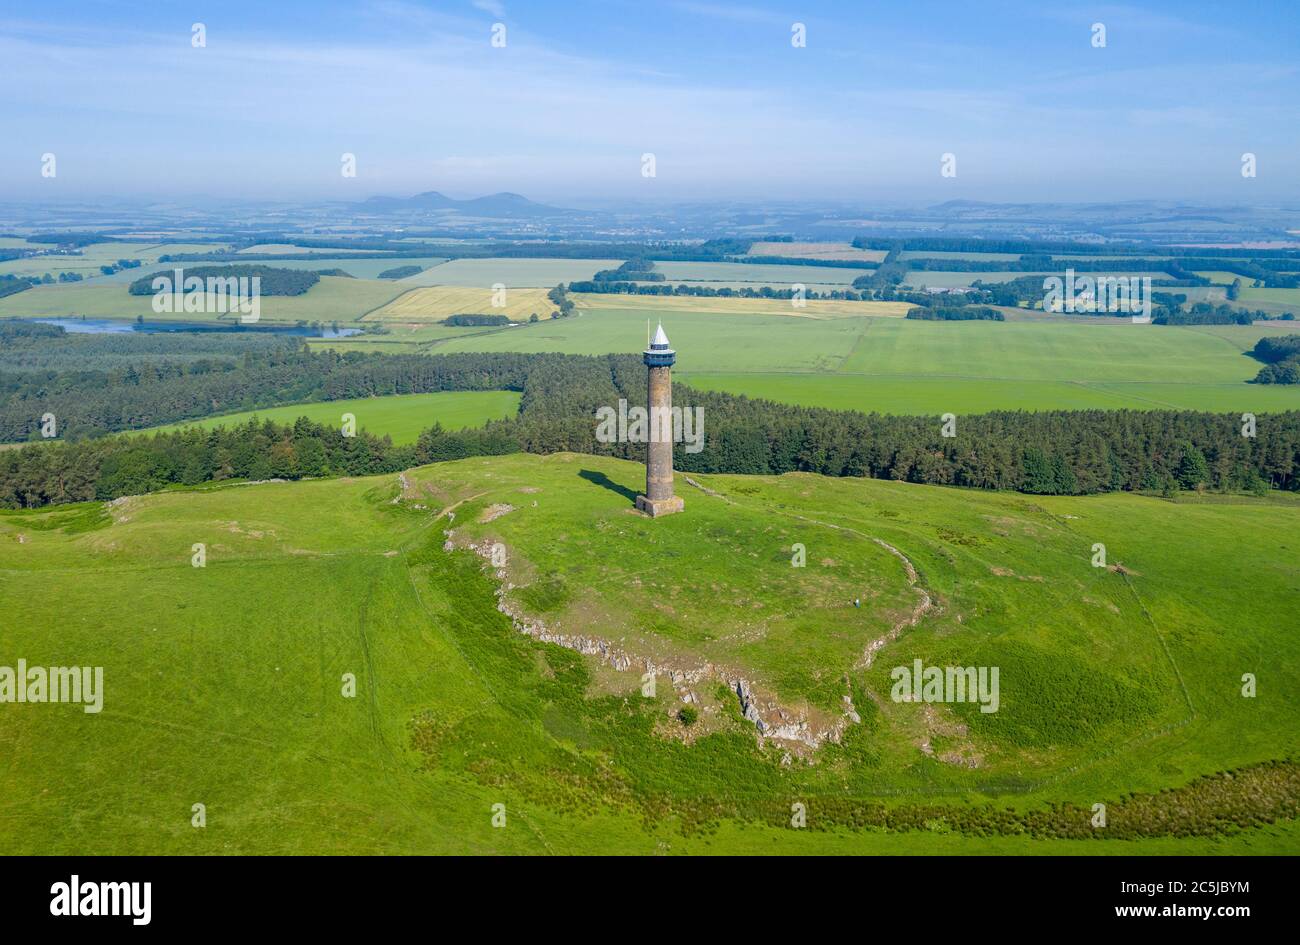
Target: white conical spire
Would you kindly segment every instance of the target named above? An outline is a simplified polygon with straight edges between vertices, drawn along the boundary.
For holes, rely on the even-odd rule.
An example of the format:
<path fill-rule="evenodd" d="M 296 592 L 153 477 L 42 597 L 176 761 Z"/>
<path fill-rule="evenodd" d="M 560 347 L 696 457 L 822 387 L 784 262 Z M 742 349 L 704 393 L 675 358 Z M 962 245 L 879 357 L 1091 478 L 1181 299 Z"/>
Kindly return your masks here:
<path fill-rule="evenodd" d="M 661 322 L 658 327 L 652 342 L 652 346 L 661 346 L 666 347 L 669 345 L 669 341 L 663 328 Z"/>

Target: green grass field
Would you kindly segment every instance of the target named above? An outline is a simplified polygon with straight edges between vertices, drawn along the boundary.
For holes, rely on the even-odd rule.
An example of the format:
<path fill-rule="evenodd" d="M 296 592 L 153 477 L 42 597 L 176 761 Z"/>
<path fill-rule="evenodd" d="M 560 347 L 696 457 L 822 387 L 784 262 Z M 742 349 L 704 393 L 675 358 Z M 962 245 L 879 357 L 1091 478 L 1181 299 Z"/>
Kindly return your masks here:
<path fill-rule="evenodd" d="M 1299 576 L 1294 546 L 1300 507 L 1293 496 L 1170 502 L 1130 495 L 1049 499 L 807 475 L 698 477 L 714 496 L 679 482 L 685 514 L 650 522 L 628 509 L 644 471 L 634 463 L 564 454 L 464 460 L 385 477 L 210 487 L 0 517 L 0 606 L 10 615 L 0 665 L 103 666 L 103 712 L 67 705 L 7 705 L 0 715 L 7 799 L 0 807 L 0 853 L 728 853 L 1300 853 L 1296 820 L 1237 830 L 1214 822 L 1296 801 L 1291 769 L 1246 767 L 1291 757 L 1300 745 L 1300 642 L 1292 632 Z M 519 632 L 498 609 L 498 580 L 507 606 L 556 633 L 587 634 L 672 667 L 715 661 L 746 674 L 757 697 L 824 723 L 850 694 L 862 719 L 820 749 L 757 736 L 733 697 L 705 678 L 659 681 L 654 699 L 641 696 L 641 663 L 623 671 Z M 920 657 L 929 665 L 999 665 L 1000 711 L 891 700 L 889 670 Z M 862 667 L 856 656 L 926 594 L 935 605 Z M 956 827 L 996 810 L 1027 823 L 1050 813 L 1064 825 L 1040 837 L 1005 826 Z M 678 688 L 698 691 L 700 720 L 688 730 L 676 717 Z M 1090 566 L 1094 541 L 1128 574 Z M 1109 804 L 1106 832 L 1085 826 L 1093 803 Z M 466 548 L 502 544 L 500 570 Z M 1196 779 L 1231 767 L 1240 773 L 1206 791 Z M 788 826 L 793 802 L 807 804 L 808 828 Z M 1242 673 L 1258 674 L 1258 697 L 1240 696 Z M 794 542 L 807 546 L 806 568 L 790 567 Z M 191 827 L 193 804 L 206 805 L 207 828 Z M 206 567 L 192 567 L 193 544 L 206 545 Z M 888 814 L 892 828 L 852 827 Z M 506 825 L 493 828 L 494 804 L 504 805 Z M 355 697 L 344 696 L 344 674 L 355 674 Z M 1201 826 L 1179 838 L 1183 816 Z"/>
<path fill-rule="evenodd" d="M 1250 305 L 1256 303 L 1271 303 L 1275 305 L 1283 306 L 1300 317 L 1300 289 L 1292 289 L 1242 288 L 1239 303 Z M 1247 281 L 1243 279 L 1243 285 L 1247 285 Z"/>
<path fill-rule="evenodd" d="M 510 288 L 551 288 L 558 284 L 578 280 L 590 279 L 598 270 L 620 266 L 625 259 L 584 259 L 512 258 L 471 258 L 451 260 L 417 275 L 399 281 L 406 287 L 444 285 L 490 289 L 495 283 L 501 283 Z M 408 260 L 401 260 L 393 265 L 405 264 Z"/>
<path fill-rule="evenodd" d="M 84 280 L 102 280 L 107 278 L 100 271 L 100 266 L 114 264 L 120 259 L 137 259 L 143 262 L 142 268 L 130 270 L 137 277 L 155 266 L 160 255 L 202 252 L 222 248 L 222 244 L 183 243 L 107 242 L 83 246 L 78 255 L 59 255 L 27 258 L 0 262 L 0 275 L 42 275 L 48 272 L 57 278 L 61 272 L 74 272 L 82 276 Z M 21 246 L 25 248 L 49 248 L 39 244 L 28 244 L 24 241 Z"/>
<path fill-rule="evenodd" d="M 656 300 L 616 296 L 575 296 L 583 307 L 580 316 L 548 321 L 512 330 L 510 334 L 498 334 L 452 339 L 436 346 L 435 351 L 556 351 L 584 354 L 639 351 L 646 346 L 646 320 L 662 318 L 676 349 L 683 354 L 678 364 L 686 367 L 685 352 L 693 352 L 690 364 L 699 369 L 787 370 L 810 371 L 834 369 L 861 334 L 863 318 L 810 319 L 792 315 L 723 313 L 718 311 L 692 312 L 679 306 L 668 308 L 654 304 Z M 744 308 L 739 304 L 732 307 L 738 312 Z M 671 304 L 684 300 L 668 299 Z"/>
<path fill-rule="evenodd" d="M 181 312 L 161 315 L 153 311 L 153 295 L 130 295 L 125 283 L 106 280 L 89 280 L 85 283 L 42 285 L 0 299 L 0 317 L 42 318 L 80 316 L 129 320 L 142 316 L 147 320 L 212 321 L 221 319 L 213 303 L 213 314 Z M 400 282 L 324 276 L 311 289 L 299 296 L 264 296 L 261 300 L 261 320 L 268 323 L 293 323 L 299 321 L 353 321 L 395 299 L 410 288 Z M 225 315 L 226 320 L 237 320 L 238 316 Z"/>
<path fill-rule="evenodd" d="M 509 285 L 546 284 L 584 276 L 617 260 L 503 260 L 453 260 L 401 281 L 325 277 L 304 296 L 263 299 L 263 319 L 268 325 L 301 321 L 380 322 L 397 317 L 386 334 L 311 342 L 334 350 L 427 353 L 479 351 L 562 352 L 592 354 L 640 351 L 648 323 L 662 319 L 679 353 L 676 377 L 697 386 L 805 405 L 911 414 L 970 413 L 998 409 L 1172 408 L 1262 412 L 1300 408 L 1300 389 L 1249 384 L 1260 365 L 1244 354 L 1261 336 L 1300 333 L 1295 322 L 1177 328 L 1134 325 L 1113 319 L 1051 318 L 1016 312 L 1008 322 L 936 323 L 877 317 L 905 314 L 908 303 L 810 302 L 804 310 L 767 300 L 599 295 L 574 295 L 578 316 L 504 330 L 402 324 L 402 306 L 420 296 L 403 294 L 430 282 L 465 288 L 501 280 Z M 102 280 L 93 283 L 39 287 L 0 300 L 0 317 L 154 317 L 149 297 L 130 297 L 121 283 Z M 741 269 L 754 276 L 776 269 L 807 279 L 841 271 L 822 267 L 667 262 L 705 278 Z M 1295 290 L 1243 290 L 1242 304 L 1280 310 Z M 393 260 L 359 260 L 368 266 L 385 266 Z"/>
<path fill-rule="evenodd" d="M 1300 332 L 1293 322 L 1274 322 L 1248 326 L 1172 327 L 1134 324 L 1123 320 L 1025 316 L 1017 321 L 945 323 L 850 315 L 856 303 L 835 303 L 836 318 L 792 317 L 794 309 L 765 301 L 577 295 L 580 317 L 545 322 L 504 333 L 462 335 L 433 343 L 426 351 L 558 351 L 586 354 L 638 351 L 644 346 L 646 320 L 662 320 L 678 353 L 675 377 L 696 386 L 805 405 L 907 414 L 970 413 L 999 409 L 1178 408 L 1262 412 L 1300 408 L 1300 388 L 1248 384 L 1261 365 L 1245 354 L 1260 337 Z"/>
<path fill-rule="evenodd" d="M 135 432 L 166 432 L 196 426 L 205 429 L 236 426 L 255 418 L 287 425 L 304 416 L 315 422 L 341 428 L 343 414 L 350 413 L 355 417 L 357 429 L 379 436 L 388 435 L 398 445 L 415 442 L 421 432 L 437 422 L 447 429 L 477 427 L 488 421 L 514 415 L 518 410 L 520 394 L 510 391 L 443 392 L 341 400 L 279 407 L 209 417 Z"/>

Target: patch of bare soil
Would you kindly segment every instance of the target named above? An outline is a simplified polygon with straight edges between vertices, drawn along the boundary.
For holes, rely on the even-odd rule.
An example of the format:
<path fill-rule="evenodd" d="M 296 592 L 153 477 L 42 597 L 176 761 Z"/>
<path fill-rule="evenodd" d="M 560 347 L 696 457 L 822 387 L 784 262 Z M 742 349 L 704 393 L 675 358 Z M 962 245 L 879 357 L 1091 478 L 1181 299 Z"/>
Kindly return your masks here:
<path fill-rule="evenodd" d="M 506 503 L 497 503 L 488 507 L 478 518 L 478 523 L 488 523 L 509 513 L 515 511 L 515 507 Z"/>

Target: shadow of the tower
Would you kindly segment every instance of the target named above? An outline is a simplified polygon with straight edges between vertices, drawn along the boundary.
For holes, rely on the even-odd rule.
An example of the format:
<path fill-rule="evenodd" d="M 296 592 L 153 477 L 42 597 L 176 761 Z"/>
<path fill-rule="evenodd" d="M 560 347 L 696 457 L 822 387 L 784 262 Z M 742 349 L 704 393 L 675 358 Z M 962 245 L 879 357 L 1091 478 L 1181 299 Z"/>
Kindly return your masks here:
<path fill-rule="evenodd" d="M 634 502 L 638 494 L 633 490 L 615 482 L 602 472 L 584 469 L 579 472 L 580 477 L 594 484 L 610 490 Z"/>

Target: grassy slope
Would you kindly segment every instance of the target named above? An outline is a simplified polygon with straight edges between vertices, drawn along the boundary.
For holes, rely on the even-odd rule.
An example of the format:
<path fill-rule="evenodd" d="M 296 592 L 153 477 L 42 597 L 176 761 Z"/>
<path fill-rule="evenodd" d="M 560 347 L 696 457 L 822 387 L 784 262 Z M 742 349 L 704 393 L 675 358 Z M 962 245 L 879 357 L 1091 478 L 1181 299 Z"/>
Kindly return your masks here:
<path fill-rule="evenodd" d="M 344 412 L 355 416 L 358 429 L 378 436 L 389 435 L 396 444 L 414 443 L 421 432 L 438 422 L 447 430 L 481 426 L 485 422 L 513 415 L 518 409 L 520 394 L 508 391 L 485 391 L 481 392 L 444 392 L 341 400 L 271 408 L 210 417 L 135 432 L 167 432 L 192 426 L 208 429 L 223 426 L 235 426 L 254 418 L 289 425 L 303 415 L 318 423 L 341 426 Z"/>
<path fill-rule="evenodd" d="M 0 741 L 6 745 L 0 835 L 2 852 L 990 852 L 1271 852 L 1300 850 L 1295 821 L 1222 839 L 1153 839 L 1135 843 L 787 829 L 724 822 L 717 831 L 682 835 L 671 816 L 640 819 L 638 796 L 691 796 L 743 787 L 781 802 L 804 797 L 815 825 L 818 797 L 857 793 L 923 799 L 1007 791 L 998 803 L 1034 808 L 1047 800 L 1112 801 L 1124 792 L 1179 785 L 1202 773 L 1295 752 L 1300 699 L 1286 683 L 1300 672 L 1300 646 L 1291 632 L 1297 594 L 1294 500 L 1172 504 L 1130 496 L 1045 500 L 866 481 L 703 477 L 737 505 L 687 490 L 687 514 L 653 523 L 629 515 L 625 495 L 577 473 L 592 469 L 626 490 L 639 482 L 635 464 L 567 455 L 466 460 L 415 471 L 413 500 L 393 505 L 398 477 L 239 486 L 162 494 L 99 506 L 0 516 L 0 609 L 8 618 L 2 664 L 104 665 L 107 697 L 98 717 L 69 706 L 8 706 L 0 714 Z M 973 770 L 925 758 L 916 747 L 919 707 L 885 701 L 848 748 L 811 768 L 757 752 L 744 724 L 719 711 L 716 732 L 689 748 L 646 727 L 675 726 L 666 694 L 647 708 L 611 693 L 634 693 L 638 675 L 591 672 L 571 652 L 534 643 L 505 624 L 476 558 L 441 551 L 444 524 L 429 511 L 460 502 L 454 524 L 468 536 L 496 532 L 512 546 L 512 566 L 551 569 L 578 588 L 603 564 L 616 568 L 600 585 L 613 609 L 645 604 L 646 594 L 625 581 L 633 573 L 685 588 L 674 603 L 687 627 L 725 626 L 741 592 L 777 608 L 821 591 L 817 568 L 830 569 L 827 602 L 841 595 L 833 580 L 869 580 L 898 591 L 896 562 L 828 526 L 834 523 L 891 541 L 914 560 L 944 611 L 890 645 L 858 684 L 881 693 L 881 673 L 912 658 L 1003 661 L 1001 727 L 969 725 L 983 767 Z M 808 626 L 795 663 L 832 668 L 842 655 L 827 621 Z M 1129 580 L 1087 565 L 1093 540 L 1134 571 Z M 806 540 L 811 568 L 793 583 L 782 542 Z M 1260 697 L 1241 699 L 1238 679 L 1245 670 L 1260 674 Z M 732 586 L 715 600 L 688 587 L 707 578 Z M 192 803 L 208 804 L 207 830 L 189 827 Z M 482 524 L 479 513 L 501 500 L 517 510 Z M 342 673 L 357 673 L 358 698 L 340 697 Z M 208 544 L 207 568 L 190 567 L 192 543 Z M 491 828 L 491 804 L 507 804 L 507 827 Z M 763 664 L 762 646 L 739 656 Z"/>

